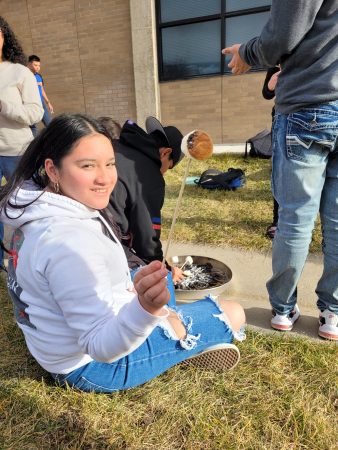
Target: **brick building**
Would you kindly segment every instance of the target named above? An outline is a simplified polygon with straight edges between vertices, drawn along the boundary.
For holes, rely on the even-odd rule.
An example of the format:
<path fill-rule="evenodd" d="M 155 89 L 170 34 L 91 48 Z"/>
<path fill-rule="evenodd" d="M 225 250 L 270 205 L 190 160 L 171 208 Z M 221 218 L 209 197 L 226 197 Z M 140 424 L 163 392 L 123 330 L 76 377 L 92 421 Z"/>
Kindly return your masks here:
<path fill-rule="evenodd" d="M 270 125 L 272 104 L 261 97 L 261 88 L 266 72 L 258 71 L 235 77 L 223 72 L 225 66 L 222 61 L 222 73 L 203 74 L 203 76 L 173 77 L 167 80 L 163 76 L 165 38 L 158 9 L 166 7 L 165 0 L 0 0 L 0 14 L 9 22 L 22 44 L 26 53 L 40 55 L 47 93 L 53 104 L 56 113 L 67 112 L 86 112 L 93 115 L 110 115 L 121 122 L 131 118 L 143 126 L 146 115 L 156 115 L 166 124 L 175 124 L 185 133 L 195 128 L 202 128 L 209 132 L 216 143 L 231 143 L 242 142 L 249 136 Z M 192 26 L 187 19 L 174 20 L 167 22 L 168 28 L 175 26 Z M 270 1 L 243 0 L 251 6 L 270 5 Z M 214 20 L 216 24 L 224 19 L 214 14 L 203 18 L 206 24 Z M 220 0 L 208 0 L 207 5 L 226 4 Z M 187 2 L 203 5 L 201 0 L 183 0 Z M 224 20 L 232 20 L 234 13 L 228 12 Z M 262 14 L 266 11 L 262 7 L 255 12 Z M 181 0 L 169 0 L 171 6 Z M 243 12 L 249 15 L 250 9 Z M 243 41 L 248 37 L 244 34 Z"/>

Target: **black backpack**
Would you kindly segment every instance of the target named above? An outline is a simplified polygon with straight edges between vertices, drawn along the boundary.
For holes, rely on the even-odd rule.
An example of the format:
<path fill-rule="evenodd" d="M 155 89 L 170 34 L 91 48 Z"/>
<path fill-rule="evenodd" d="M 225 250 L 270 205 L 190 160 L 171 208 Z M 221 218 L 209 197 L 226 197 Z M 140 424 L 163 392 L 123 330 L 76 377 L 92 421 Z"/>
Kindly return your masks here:
<path fill-rule="evenodd" d="M 194 182 L 199 186 L 206 189 L 216 189 L 235 190 L 241 187 L 245 184 L 245 175 L 242 169 L 229 168 L 227 172 L 223 172 L 217 169 L 209 168 L 201 174 L 200 178 Z"/>
<path fill-rule="evenodd" d="M 246 141 L 245 150 L 245 157 L 249 156 L 267 159 L 271 158 L 272 154 L 272 144 L 271 131 L 265 129 Z M 249 152 L 247 151 L 249 146 Z"/>

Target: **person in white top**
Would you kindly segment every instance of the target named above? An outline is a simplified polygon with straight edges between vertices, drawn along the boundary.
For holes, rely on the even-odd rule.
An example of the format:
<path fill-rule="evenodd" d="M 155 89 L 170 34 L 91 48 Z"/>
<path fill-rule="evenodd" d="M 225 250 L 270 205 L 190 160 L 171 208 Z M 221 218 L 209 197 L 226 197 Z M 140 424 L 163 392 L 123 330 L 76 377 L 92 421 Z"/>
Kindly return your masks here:
<path fill-rule="evenodd" d="M 26 59 L 22 49 L 9 25 L 4 18 L 0 16 L 0 186 L 3 177 L 8 180 L 15 168 L 22 153 L 33 138 L 33 136 L 29 126 L 39 121 L 43 115 L 43 110 L 38 90 L 34 76 L 26 66 Z M 0 251 L 0 269 L 1 271 L 3 257 L 1 248 Z M 0 222 L 0 240 L 3 236 L 3 226 Z"/>
<path fill-rule="evenodd" d="M 105 129 L 91 117 L 83 115 L 60 115 L 53 120 L 28 147 L 18 165 L 14 175 L 0 192 L 0 206 L 1 220 L 15 228 L 9 253 L 8 278 L 9 293 L 13 301 L 17 323 L 23 332 L 29 350 L 38 363 L 62 385 L 67 384 L 85 391 L 107 392 L 134 387 L 158 375 L 172 366 L 186 360 L 224 369 L 233 367 L 239 360 L 239 350 L 231 342 L 236 338 L 243 339 L 245 334 L 241 330 L 245 320 L 243 309 L 238 304 L 209 298 L 190 304 L 183 305 L 178 312 L 166 306 L 170 296 L 166 286 L 167 270 L 160 261 L 154 261 L 138 271 L 132 284 L 125 255 L 106 210 L 110 195 L 117 181 L 114 153 L 111 140 Z"/>

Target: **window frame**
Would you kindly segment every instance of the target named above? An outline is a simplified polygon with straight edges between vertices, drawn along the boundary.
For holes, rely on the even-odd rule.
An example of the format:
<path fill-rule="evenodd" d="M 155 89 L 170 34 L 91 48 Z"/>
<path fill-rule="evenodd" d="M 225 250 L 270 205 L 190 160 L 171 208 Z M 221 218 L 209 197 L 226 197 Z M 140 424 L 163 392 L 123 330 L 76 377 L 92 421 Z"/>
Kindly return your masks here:
<path fill-rule="evenodd" d="M 241 16 L 270 11 L 271 5 L 248 8 L 229 12 L 225 12 L 226 0 L 221 0 L 221 10 L 220 14 L 214 14 L 186 19 L 163 22 L 161 20 L 161 0 L 155 0 L 156 33 L 157 39 L 158 76 L 160 82 L 167 82 L 188 79 L 210 77 L 227 75 L 231 75 L 231 72 L 225 72 L 225 57 L 220 54 L 221 61 L 220 68 L 220 72 L 201 75 L 194 75 L 178 76 L 174 78 L 164 78 L 163 61 L 162 32 L 163 29 L 183 25 L 187 25 L 215 20 L 221 20 L 221 34 L 220 39 L 221 49 L 225 48 L 226 26 L 226 19 L 233 17 L 237 17 Z M 252 72 L 257 72 L 267 70 L 262 68 L 254 68 L 249 70 Z"/>

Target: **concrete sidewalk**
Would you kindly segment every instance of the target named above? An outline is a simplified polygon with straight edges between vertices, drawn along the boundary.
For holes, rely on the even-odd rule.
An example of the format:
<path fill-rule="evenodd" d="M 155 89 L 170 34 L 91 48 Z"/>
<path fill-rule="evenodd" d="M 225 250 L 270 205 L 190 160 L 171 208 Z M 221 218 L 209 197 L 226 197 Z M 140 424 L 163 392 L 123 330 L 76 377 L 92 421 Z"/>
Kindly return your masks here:
<path fill-rule="evenodd" d="M 179 255 L 204 256 L 217 259 L 226 264 L 232 271 L 232 280 L 226 285 L 226 289 L 220 297 L 239 302 L 245 308 L 248 326 L 256 328 L 264 332 L 275 332 L 270 328 L 271 308 L 268 298 L 265 284 L 271 275 L 271 252 L 263 253 L 245 251 L 232 248 L 202 246 L 193 244 L 172 243 L 169 252 L 170 256 Z M 301 316 L 291 333 L 297 335 L 304 335 L 312 338 L 321 339 L 317 337 L 318 326 L 318 311 L 316 305 L 316 298 L 315 289 L 322 272 L 322 257 L 317 255 L 310 255 L 298 286 L 298 302 L 301 312 Z"/>

